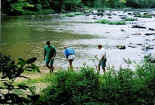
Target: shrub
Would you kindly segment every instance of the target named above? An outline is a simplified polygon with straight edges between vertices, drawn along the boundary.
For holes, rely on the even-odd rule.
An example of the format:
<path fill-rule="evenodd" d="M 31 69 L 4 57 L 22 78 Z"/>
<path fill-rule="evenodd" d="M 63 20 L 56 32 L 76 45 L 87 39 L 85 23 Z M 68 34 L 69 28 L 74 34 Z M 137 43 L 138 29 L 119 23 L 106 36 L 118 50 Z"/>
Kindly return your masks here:
<path fill-rule="evenodd" d="M 128 68 L 120 68 L 119 72 L 114 70 L 115 69 L 111 69 L 103 74 L 97 74 L 97 73 L 93 71 L 93 69 L 86 67 L 81 68 L 81 70 L 76 72 L 60 71 L 54 74 L 55 78 L 51 79 L 51 83 L 50 83 L 49 87 L 43 90 L 41 98 L 38 102 L 43 104 L 50 105 L 103 105 L 152 105 L 154 104 L 155 96 L 155 65 L 147 62 L 143 62 L 145 63 L 141 65 L 137 65 L 137 67 L 135 71 L 132 70 Z"/>
<path fill-rule="evenodd" d="M 23 78 L 21 77 L 27 78 L 24 76 L 22 76 L 22 73 L 25 71 L 31 71 L 35 70 L 39 71 L 39 69 L 36 65 L 32 64 L 36 61 L 36 58 L 31 58 L 27 60 L 21 59 L 23 58 L 18 59 L 18 61 L 16 64 L 9 56 L 5 56 L 0 53 L 0 69 L 1 77 L 0 75 L 1 80 L 1 84 L 0 88 L 2 92 L 0 98 L 0 104 L 19 104 L 32 103 L 36 101 L 39 97 L 39 95 L 34 94 L 34 93 L 31 88 L 33 87 L 29 87 L 24 84 L 22 84 L 15 86 L 14 83 L 17 78 Z M 33 93 L 26 96 L 28 97 L 25 97 L 25 95 L 20 95 L 17 93 L 26 91 L 29 90 L 30 93 Z"/>
<path fill-rule="evenodd" d="M 97 23 L 107 24 L 114 25 L 125 25 L 127 23 L 124 21 L 112 21 L 105 19 L 101 19 L 103 20 L 98 20 Z"/>
<path fill-rule="evenodd" d="M 125 21 L 137 21 L 137 19 L 133 18 L 126 18 Z"/>

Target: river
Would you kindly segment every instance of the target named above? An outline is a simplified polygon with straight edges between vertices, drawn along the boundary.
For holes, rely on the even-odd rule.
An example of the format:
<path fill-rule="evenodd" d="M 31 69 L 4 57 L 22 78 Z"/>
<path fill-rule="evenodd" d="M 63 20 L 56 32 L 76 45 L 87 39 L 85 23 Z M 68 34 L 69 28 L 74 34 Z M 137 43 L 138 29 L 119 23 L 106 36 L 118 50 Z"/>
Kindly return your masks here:
<path fill-rule="evenodd" d="M 37 57 L 38 59 L 36 64 L 43 66 L 43 48 L 47 40 L 50 40 L 52 44 L 57 48 L 57 54 L 55 62 L 55 67 L 60 67 L 67 68 L 67 63 L 63 55 L 63 45 L 67 45 L 75 48 L 76 54 L 76 58 L 73 63 L 75 67 L 80 67 L 84 64 L 95 67 L 96 63 L 94 56 L 96 52 L 98 44 L 102 44 L 106 50 L 107 54 L 107 65 L 113 67 L 117 69 L 121 66 L 126 67 L 127 65 L 123 59 L 129 59 L 138 63 L 142 60 L 146 52 L 147 51 L 143 50 L 146 43 L 153 47 L 149 49 L 149 52 L 152 53 L 154 52 L 155 42 L 155 30 L 149 30 L 148 28 L 155 29 L 155 17 L 149 18 L 137 18 L 139 21 L 129 22 L 125 25 L 111 25 L 105 24 L 95 23 L 96 20 L 102 18 L 108 18 L 108 15 L 105 15 L 102 17 L 92 15 L 86 16 L 87 15 L 82 15 L 71 17 L 65 17 L 59 14 L 51 14 L 47 15 L 43 15 L 35 16 L 36 15 L 28 16 L 3 16 L 2 19 L 1 39 L 0 44 L 0 52 L 4 53 L 4 54 L 12 56 L 13 58 L 17 58 L 22 57 L 22 58 Z M 135 11 L 126 11 L 126 12 L 118 10 L 110 11 L 112 19 L 115 20 L 119 20 L 120 16 L 127 15 Z M 131 27 L 138 24 L 146 27 L 146 29 L 136 28 Z M 125 45 L 126 49 L 122 50 L 117 48 L 116 45 Z M 144 12 L 155 13 L 155 9 L 150 10 L 138 10 Z M 146 33 L 151 33 L 151 35 L 146 35 Z"/>

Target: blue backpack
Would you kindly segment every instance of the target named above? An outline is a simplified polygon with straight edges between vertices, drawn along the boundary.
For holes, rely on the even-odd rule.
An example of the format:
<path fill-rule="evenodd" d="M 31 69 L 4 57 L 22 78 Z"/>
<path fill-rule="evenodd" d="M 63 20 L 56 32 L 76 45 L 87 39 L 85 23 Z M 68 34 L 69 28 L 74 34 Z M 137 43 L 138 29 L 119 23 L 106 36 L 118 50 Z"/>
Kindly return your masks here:
<path fill-rule="evenodd" d="M 65 50 L 65 54 L 66 56 L 73 55 L 75 54 L 75 50 L 72 48 L 68 48 Z"/>

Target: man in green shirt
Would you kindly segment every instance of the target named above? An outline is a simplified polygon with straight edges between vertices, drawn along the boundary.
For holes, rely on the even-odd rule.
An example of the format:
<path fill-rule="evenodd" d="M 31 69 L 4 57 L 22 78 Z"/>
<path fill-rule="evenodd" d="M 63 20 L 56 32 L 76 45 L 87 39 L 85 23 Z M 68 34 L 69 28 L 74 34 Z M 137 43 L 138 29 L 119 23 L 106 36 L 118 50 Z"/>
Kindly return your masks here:
<path fill-rule="evenodd" d="M 50 70 L 50 72 L 53 72 L 54 68 L 53 63 L 54 65 L 54 59 L 56 55 L 56 48 L 54 46 L 50 45 L 50 41 L 48 41 L 47 40 L 46 45 L 44 48 L 44 59 L 46 63 L 46 65 Z"/>

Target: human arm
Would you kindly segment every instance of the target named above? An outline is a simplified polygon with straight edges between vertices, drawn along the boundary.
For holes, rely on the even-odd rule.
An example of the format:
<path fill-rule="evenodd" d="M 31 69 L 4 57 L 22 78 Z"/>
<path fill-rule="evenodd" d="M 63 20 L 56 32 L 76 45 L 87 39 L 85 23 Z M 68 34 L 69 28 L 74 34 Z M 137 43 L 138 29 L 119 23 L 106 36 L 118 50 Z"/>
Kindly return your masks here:
<path fill-rule="evenodd" d="M 67 50 L 65 48 L 64 53 L 64 55 L 67 59 Z"/>
<path fill-rule="evenodd" d="M 105 49 L 102 53 L 102 55 L 101 59 L 104 60 L 106 58 L 106 54 Z"/>
<path fill-rule="evenodd" d="M 54 58 L 56 55 L 56 48 L 54 46 Z"/>
<path fill-rule="evenodd" d="M 44 59 L 45 61 L 46 52 L 45 47 L 44 50 Z"/>

